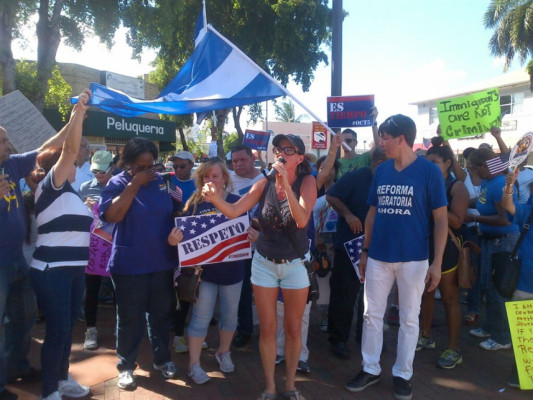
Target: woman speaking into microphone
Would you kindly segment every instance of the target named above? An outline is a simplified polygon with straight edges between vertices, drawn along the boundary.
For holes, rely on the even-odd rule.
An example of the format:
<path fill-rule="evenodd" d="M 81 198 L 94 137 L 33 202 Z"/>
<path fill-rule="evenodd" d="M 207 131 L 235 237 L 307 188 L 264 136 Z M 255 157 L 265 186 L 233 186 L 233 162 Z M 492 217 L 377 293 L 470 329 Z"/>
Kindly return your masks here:
<path fill-rule="evenodd" d="M 224 201 L 221 192 L 211 183 L 206 183 L 201 191 L 205 200 L 213 203 L 217 209 L 229 218 L 237 217 L 254 207 L 259 201 L 258 218 L 261 228 L 252 264 L 251 280 L 260 323 L 260 335 L 259 344 L 265 379 L 265 390 L 260 394 L 259 400 L 270 400 L 276 398 L 276 391 L 274 375 L 276 351 L 275 333 L 277 328 L 276 305 L 280 287 L 283 295 L 285 311 L 284 318 L 284 327 L 286 335 L 285 357 L 286 367 L 286 379 L 285 390 L 282 394 L 284 398 L 296 400 L 304 399 L 295 387 L 295 378 L 298 360 L 301 348 L 301 327 L 303 314 L 307 298 L 309 283 L 307 272 L 300 255 L 308 253 L 309 249 L 307 234 L 307 227 L 317 196 L 315 179 L 311 174 L 310 164 L 305 159 L 305 146 L 299 137 L 291 134 L 285 135 L 275 135 L 273 142 L 273 151 L 278 159 L 272 166 L 276 170 L 275 179 L 261 179 L 253 185 L 249 192 L 232 205 Z"/>

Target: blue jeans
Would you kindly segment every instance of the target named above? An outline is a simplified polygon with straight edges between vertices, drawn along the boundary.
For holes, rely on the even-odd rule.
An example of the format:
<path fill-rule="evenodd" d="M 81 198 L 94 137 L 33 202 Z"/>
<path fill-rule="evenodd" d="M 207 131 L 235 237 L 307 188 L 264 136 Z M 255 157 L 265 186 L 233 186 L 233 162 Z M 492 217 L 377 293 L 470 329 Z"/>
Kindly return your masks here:
<path fill-rule="evenodd" d="M 161 365 L 171 360 L 169 345 L 170 330 L 172 322 L 172 313 L 175 307 L 175 298 L 172 284 L 173 274 L 172 270 L 144 274 L 130 275 L 110 274 L 115 291 L 117 314 L 117 341 L 116 345 L 119 361 L 116 368 L 120 371 L 134 370 L 136 366 L 136 360 L 140 345 L 143 339 L 146 324 L 154 358 L 154 364 Z"/>
<path fill-rule="evenodd" d="M 35 297 L 30 281 L 29 267 L 22 255 L 15 263 L 8 265 L 0 265 L 0 391 L 4 389 L 8 376 L 15 377 L 25 373 L 29 370 L 30 366 L 27 356 L 31 341 L 31 329 L 36 318 L 37 312 Z"/>
<path fill-rule="evenodd" d="M 508 322 L 505 306 L 506 299 L 501 296 L 496 289 L 492 281 L 492 273 L 493 269 L 492 262 L 492 254 L 497 252 L 508 251 L 512 250 L 519 236 L 519 233 L 513 233 L 497 239 L 482 239 L 482 247 L 480 270 L 479 281 L 482 294 L 485 294 L 487 306 L 487 317 L 482 328 L 489 333 L 494 341 L 501 344 L 509 344 L 511 340 Z"/>
<path fill-rule="evenodd" d="M 225 331 L 235 331 L 237 324 L 238 307 L 241 290 L 242 281 L 231 285 L 220 285 L 210 282 L 202 281 L 199 286 L 198 302 L 193 305 L 192 317 L 188 329 L 188 334 L 193 337 L 202 338 L 206 336 L 210 321 L 213 315 L 217 298 L 219 298 L 219 329 Z"/>
<path fill-rule="evenodd" d="M 252 288 L 250 279 L 251 277 L 251 259 L 245 261 L 245 275 L 242 286 L 238 311 L 238 322 L 237 333 L 244 336 L 251 336 L 254 330 L 252 304 Z"/>
<path fill-rule="evenodd" d="M 32 283 L 46 322 L 46 332 L 41 351 L 42 383 L 42 395 L 45 397 L 58 390 L 58 381 L 68 379 L 69 360 L 71 349 L 73 328 L 79 315 L 83 298 L 85 283 L 84 267 L 76 266 L 47 268 L 43 271 L 32 268 L 30 274 Z"/>

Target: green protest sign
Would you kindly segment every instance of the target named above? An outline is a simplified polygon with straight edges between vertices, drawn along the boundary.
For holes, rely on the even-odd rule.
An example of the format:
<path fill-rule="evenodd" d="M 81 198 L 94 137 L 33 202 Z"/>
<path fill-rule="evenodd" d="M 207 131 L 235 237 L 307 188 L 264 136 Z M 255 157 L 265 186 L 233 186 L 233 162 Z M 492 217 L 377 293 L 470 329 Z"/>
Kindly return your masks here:
<path fill-rule="evenodd" d="M 437 108 L 439 120 L 441 128 L 441 135 L 445 140 L 463 137 L 476 136 L 490 131 L 491 126 L 501 126 L 501 113 L 499 91 L 495 88 L 468 95 L 442 100 L 437 102 Z"/>

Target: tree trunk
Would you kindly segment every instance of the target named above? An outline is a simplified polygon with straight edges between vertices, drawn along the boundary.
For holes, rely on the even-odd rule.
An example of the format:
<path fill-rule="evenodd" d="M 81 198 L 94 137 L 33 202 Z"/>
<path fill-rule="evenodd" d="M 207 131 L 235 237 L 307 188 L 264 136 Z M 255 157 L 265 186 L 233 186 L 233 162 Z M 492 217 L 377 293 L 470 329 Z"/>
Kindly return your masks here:
<path fill-rule="evenodd" d="M 55 65 L 55 61 L 58 47 L 61 41 L 60 30 L 60 16 L 63 4 L 63 0 L 56 0 L 54 4 L 51 17 L 49 14 L 49 0 L 41 0 L 39 8 L 39 19 L 37 23 L 37 36 L 38 40 L 37 59 L 37 76 L 39 84 L 39 90 L 32 102 L 41 112 L 43 108 L 45 96 L 48 90 L 48 82 L 52 75 L 52 71 Z"/>
<path fill-rule="evenodd" d="M 239 107 L 234 107 L 232 110 L 234 125 L 237 131 L 239 139 L 239 143 L 243 143 L 242 142 L 244 138 L 244 134 L 242 129 L 240 125 L 240 117 L 242 113 L 243 109 L 242 105 Z"/>
<path fill-rule="evenodd" d="M 179 127 L 178 130 L 180 138 L 181 143 L 183 148 L 183 150 L 188 151 L 190 151 L 189 150 L 185 135 L 183 128 Z"/>
<path fill-rule="evenodd" d="M 6 1 L 0 8 L 0 70 L 2 81 L 2 94 L 4 95 L 16 90 L 15 79 L 15 62 L 11 48 L 13 37 L 14 21 L 16 13 L 16 8 L 17 2 L 11 1 Z"/>

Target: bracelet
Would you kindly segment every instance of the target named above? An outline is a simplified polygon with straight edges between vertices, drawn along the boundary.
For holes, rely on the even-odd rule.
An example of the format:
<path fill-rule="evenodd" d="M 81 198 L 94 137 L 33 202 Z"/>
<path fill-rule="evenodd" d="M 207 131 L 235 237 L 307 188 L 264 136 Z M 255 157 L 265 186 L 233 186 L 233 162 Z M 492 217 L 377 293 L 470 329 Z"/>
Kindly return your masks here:
<path fill-rule="evenodd" d="M 504 195 L 511 196 L 513 195 L 514 191 L 513 187 L 512 189 L 511 187 L 511 191 L 510 193 L 505 191 L 505 185 L 502 189 Z"/>
<path fill-rule="evenodd" d="M 360 250 L 364 253 L 368 253 L 369 251 L 370 250 L 366 247 L 364 247 Z"/>

